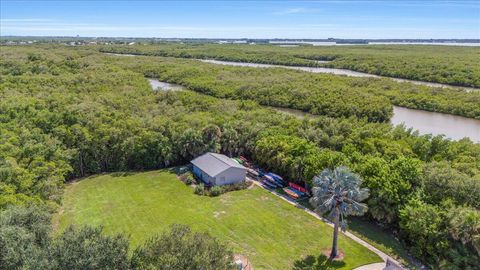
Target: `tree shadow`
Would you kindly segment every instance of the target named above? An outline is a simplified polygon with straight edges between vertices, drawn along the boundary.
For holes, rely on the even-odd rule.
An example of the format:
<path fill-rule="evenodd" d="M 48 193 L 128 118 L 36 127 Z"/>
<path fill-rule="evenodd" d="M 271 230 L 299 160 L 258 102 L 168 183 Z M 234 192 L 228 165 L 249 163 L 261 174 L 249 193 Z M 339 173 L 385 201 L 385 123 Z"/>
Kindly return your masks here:
<path fill-rule="evenodd" d="M 176 174 L 178 176 L 183 174 L 192 170 L 192 166 L 189 164 L 185 164 L 187 165 L 182 165 L 171 167 L 166 169 L 168 172 Z"/>
<path fill-rule="evenodd" d="M 111 178 L 112 177 L 125 177 L 130 176 L 135 174 L 135 172 L 129 171 L 118 171 L 120 172 L 116 172 L 110 173 Z"/>
<path fill-rule="evenodd" d="M 304 258 L 300 260 L 296 260 L 292 269 L 293 270 L 326 270 L 337 269 L 345 266 L 346 264 L 342 261 L 329 261 L 328 257 L 322 254 L 317 257 L 313 256 L 314 255 L 309 255 Z"/>

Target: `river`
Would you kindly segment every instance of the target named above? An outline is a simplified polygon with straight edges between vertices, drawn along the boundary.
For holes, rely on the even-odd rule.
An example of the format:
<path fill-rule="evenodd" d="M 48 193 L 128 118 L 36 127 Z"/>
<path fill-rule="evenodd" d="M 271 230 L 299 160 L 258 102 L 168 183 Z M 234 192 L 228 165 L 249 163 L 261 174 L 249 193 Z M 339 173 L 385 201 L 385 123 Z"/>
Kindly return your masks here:
<path fill-rule="evenodd" d="M 265 68 L 277 68 L 275 67 L 284 68 L 298 70 L 315 73 L 325 73 L 337 75 L 343 75 L 355 77 L 387 78 L 399 82 L 406 82 L 418 85 L 423 85 L 432 87 L 447 88 L 445 87 L 460 89 L 464 90 L 468 92 L 473 91 L 480 91 L 480 88 L 447 85 L 447 84 L 436 83 L 398 78 L 381 76 L 372 74 L 344 69 L 333 68 L 317 67 L 293 66 L 267 64 L 251 63 L 241 62 L 225 61 L 209 59 L 194 59 L 207 63 L 234 66 L 252 67 Z M 146 56 L 144 55 L 126 54 L 108 53 L 104 53 L 104 54 L 116 56 Z M 314 61 L 320 64 L 330 62 L 328 61 L 322 61 Z"/>
<path fill-rule="evenodd" d="M 429 134 L 438 135 L 443 134 L 450 139 L 457 140 L 467 137 L 476 143 L 480 143 L 480 120 L 477 120 L 464 117 L 441 113 L 431 112 L 394 106 L 394 115 L 390 122 L 394 125 L 405 124 L 406 127 L 418 130 L 420 134 Z M 211 60 L 200 60 L 203 62 L 225 65 L 265 68 L 279 67 L 317 73 L 330 73 L 338 75 L 344 75 L 358 77 L 375 77 L 379 78 L 381 76 L 341 69 L 314 67 L 301 67 L 263 64 L 234 62 Z M 453 87 L 451 86 L 442 84 L 409 80 L 396 78 L 390 78 L 399 82 L 407 82 L 420 85 L 424 85 L 432 87 Z M 298 110 L 286 109 L 280 109 L 284 112 L 300 117 L 306 117 L 306 113 Z M 475 88 L 471 88 L 459 87 L 469 91 L 480 89 Z"/>
<path fill-rule="evenodd" d="M 459 140 L 465 137 L 469 138 L 476 143 L 480 143 L 480 120 L 478 120 L 452 115 L 405 108 L 396 106 L 394 106 L 394 114 L 390 121 L 394 125 L 404 124 L 408 128 L 412 128 L 419 131 L 420 134 L 426 134 L 439 135 L 443 134 L 447 137 L 454 140 Z M 166 90 L 177 91 L 187 89 L 183 86 L 159 81 L 155 79 L 148 79 L 149 82 L 153 90 Z M 300 110 L 285 108 L 269 107 L 283 113 L 284 113 L 300 118 L 310 117 L 313 118 L 317 116 Z"/>
<path fill-rule="evenodd" d="M 479 88 L 466 87 L 458 86 L 453 86 L 444 84 L 421 81 L 419 81 L 390 77 L 380 76 L 372 74 L 355 71 L 344 69 L 333 68 L 315 67 L 293 66 L 279 65 L 267 64 L 249 63 L 241 62 L 223 61 L 217 60 L 197 59 L 203 62 L 222 65 L 237 66 L 249 67 L 268 68 L 284 68 L 298 70 L 315 73 L 326 73 L 338 75 L 344 75 L 354 77 L 363 77 L 382 78 L 386 78 L 391 79 L 398 82 L 406 82 L 418 85 L 423 85 L 431 87 L 434 87 L 447 88 L 445 87 L 461 89 L 468 91 L 476 91 L 480 90 Z"/>
<path fill-rule="evenodd" d="M 408 128 L 412 128 L 419 131 L 420 134 L 426 134 L 439 135 L 443 134 L 450 139 L 457 140 L 467 137 L 476 143 L 480 143 L 480 120 L 477 120 L 464 117 L 440 113 L 411 109 L 395 106 L 393 106 L 394 110 L 394 114 L 390 121 L 394 125 L 404 124 Z M 185 87 L 177 84 L 168 83 L 159 81 L 159 80 L 147 78 L 153 90 L 170 90 L 174 91 L 185 90 Z M 285 108 L 269 107 L 280 112 L 295 116 L 302 119 L 308 116 L 312 118 L 317 116 L 300 110 Z"/>
<path fill-rule="evenodd" d="M 480 143 L 480 120 L 477 120 L 464 117 L 447 114 L 412 109 L 394 106 L 394 114 L 390 121 L 394 125 L 404 124 L 408 128 L 413 128 L 423 135 L 427 134 L 438 135 L 442 134 L 453 140 L 459 140 L 465 137 L 467 137 L 475 143 Z M 312 118 L 317 116 L 298 110 L 286 108 L 271 107 L 271 108 L 283 113 L 295 116 L 302 119 L 308 116 Z"/>
<path fill-rule="evenodd" d="M 418 130 L 420 134 L 431 134 L 435 135 L 444 134 L 445 136 L 454 140 L 458 140 L 467 137 L 476 143 L 480 143 L 480 120 L 462 117 L 448 114 L 424 111 L 394 106 L 394 115 L 391 119 L 392 124 L 396 125 L 404 123 L 408 127 Z"/>

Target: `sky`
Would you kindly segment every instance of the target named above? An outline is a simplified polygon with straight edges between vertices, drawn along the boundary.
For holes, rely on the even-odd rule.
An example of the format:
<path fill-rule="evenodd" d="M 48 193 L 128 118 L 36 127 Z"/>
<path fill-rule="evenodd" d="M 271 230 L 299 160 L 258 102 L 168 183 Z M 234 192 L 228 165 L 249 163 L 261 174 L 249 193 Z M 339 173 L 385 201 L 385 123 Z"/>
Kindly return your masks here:
<path fill-rule="evenodd" d="M 384 38 L 416 39 L 443 38 L 469 38 L 480 39 L 480 1 L 391 1 L 370 0 L 318 1 L 97 1 L 92 0 L 88 1 L 22 1 L 0 0 L 0 36 L 15 35 L 54 36 L 125 37 L 194 38 L 325 38 L 363 38 L 367 39 Z"/>

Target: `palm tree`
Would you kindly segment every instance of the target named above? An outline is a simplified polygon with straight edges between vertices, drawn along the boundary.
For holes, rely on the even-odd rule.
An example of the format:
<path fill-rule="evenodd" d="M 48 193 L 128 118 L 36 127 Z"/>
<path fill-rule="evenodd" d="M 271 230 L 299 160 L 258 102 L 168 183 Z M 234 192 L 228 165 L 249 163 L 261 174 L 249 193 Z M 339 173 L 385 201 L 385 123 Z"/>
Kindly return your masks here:
<path fill-rule="evenodd" d="M 330 257 L 331 260 L 338 256 L 338 251 L 337 244 L 339 227 L 345 232 L 346 224 L 345 216 L 354 215 L 361 216 L 367 211 L 367 204 L 359 203 L 369 197 L 369 190 L 365 188 L 360 188 L 362 180 L 357 174 L 352 173 L 348 167 L 342 166 L 334 169 L 335 170 L 327 169 L 323 170 L 319 175 L 314 177 L 313 182 L 313 187 L 312 191 L 313 195 L 310 201 L 316 212 L 322 214 L 328 214 L 334 224 L 334 229 L 333 242 Z"/>

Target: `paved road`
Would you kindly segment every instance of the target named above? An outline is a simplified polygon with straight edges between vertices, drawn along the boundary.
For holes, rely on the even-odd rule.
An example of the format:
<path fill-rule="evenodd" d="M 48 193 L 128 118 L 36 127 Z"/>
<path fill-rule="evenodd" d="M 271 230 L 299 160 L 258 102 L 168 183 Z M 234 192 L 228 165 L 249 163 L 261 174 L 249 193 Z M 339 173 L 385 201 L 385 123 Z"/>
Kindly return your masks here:
<path fill-rule="evenodd" d="M 381 263 L 376 263 L 365 265 L 353 270 L 379 270 L 384 269 L 387 259 L 396 264 L 401 265 L 398 261 L 358 237 L 347 231 L 343 234 L 345 235 L 378 255 L 385 262 Z M 293 200 L 274 191 L 266 188 L 257 181 L 253 180 L 254 179 L 249 179 L 255 184 L 282 199 L 298 208 L 302 209 L 309 214 L 314 217 L 324 222 L 328 225 L 332 227 L 334 226 L 333 223 L 307 208 L 299 204 Z"/>

